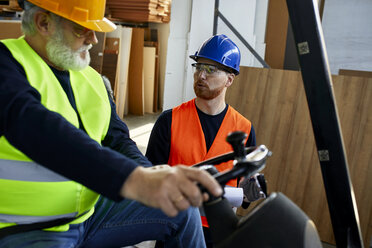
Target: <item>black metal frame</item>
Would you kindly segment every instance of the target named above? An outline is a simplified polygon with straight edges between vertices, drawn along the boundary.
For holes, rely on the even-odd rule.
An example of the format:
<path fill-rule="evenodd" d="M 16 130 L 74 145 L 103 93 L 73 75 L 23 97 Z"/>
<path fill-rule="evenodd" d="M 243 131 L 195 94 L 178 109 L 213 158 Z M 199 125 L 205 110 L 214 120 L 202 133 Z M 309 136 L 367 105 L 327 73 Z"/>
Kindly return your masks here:
<path fill-rule="evenodd" d="M 296 45 L 300 66 L 314 133 L 330 214 L 337 247 L 363 247 L 363 242 L 360 229 L 358 212 L 353 189 L 349 174 L 345 150 L 333 90 L 331 74 L 329 68 L 322 28 L 317 4 L 317 0 L 287 0 L 287 5 Z"/>
<path fill-rule="evenodd" d="M 218 21 L 218 17 L 220 18 L 238 38 L 248 49 L 263 66 L 263 67 L 268 68 L 269 68 L 269 66 L 261 57 L 249 44 L 233 26 L 224 16 L 219 10 L 219 0 L 215 0 L 214 16 L 213 31 L 213 35 L 216 35 L 217 33 Z"/>

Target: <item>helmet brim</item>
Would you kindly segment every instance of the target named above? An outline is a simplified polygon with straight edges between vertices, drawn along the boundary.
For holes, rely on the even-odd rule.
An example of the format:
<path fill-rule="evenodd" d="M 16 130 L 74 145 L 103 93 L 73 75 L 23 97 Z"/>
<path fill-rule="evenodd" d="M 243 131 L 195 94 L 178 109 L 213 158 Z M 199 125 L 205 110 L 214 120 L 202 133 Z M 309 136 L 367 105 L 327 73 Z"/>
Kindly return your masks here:
<path fill-rule="evenodd" d="M 194 55 L 190 55 L 189 58 L 194 59 L 192 60 L 197 61 L 197 59 L 198 57 Z"/>
<path fill-rule="evenodd" d="M 106 18 L 101 19 L 103 20 L 97 20 L 85 22 L 75 21 L 78 24 L 86 28 L 99 32 L 110 32 L 115 30 L 116 29 L 116 25 L 112 22 Z"/>

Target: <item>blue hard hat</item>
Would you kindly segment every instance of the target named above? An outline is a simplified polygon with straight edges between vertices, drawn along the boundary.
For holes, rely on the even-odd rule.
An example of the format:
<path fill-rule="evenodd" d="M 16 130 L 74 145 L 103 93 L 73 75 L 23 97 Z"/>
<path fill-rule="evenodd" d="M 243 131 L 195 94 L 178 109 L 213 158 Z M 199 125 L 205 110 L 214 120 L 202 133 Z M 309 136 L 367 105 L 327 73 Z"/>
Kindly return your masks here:
<path fill-rule="evenodd" d="M 204 58 L 209 59 L 215 61 L 224 66 L 232 70 L 233 73 L 237 75 L 239 74 L 239 69 L 241 54 L 239 49 L 235 43 L 225 35 L 221 34 L 219 35 L 215 35 L 205 41 L 201 46 L 195 53 L 194 55 L 190 55 L 190 58 L 194 59 L 196 62 L 198 58 Z"/>

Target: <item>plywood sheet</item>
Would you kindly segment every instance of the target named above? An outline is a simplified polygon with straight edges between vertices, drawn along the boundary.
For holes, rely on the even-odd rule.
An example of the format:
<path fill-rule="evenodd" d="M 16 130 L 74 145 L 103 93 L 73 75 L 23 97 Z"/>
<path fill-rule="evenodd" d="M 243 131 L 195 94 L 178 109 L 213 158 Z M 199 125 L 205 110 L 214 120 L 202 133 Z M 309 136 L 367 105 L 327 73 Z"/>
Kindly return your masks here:
<path fill-rule="evenodd" d="M 251 121 L 255 129 L 258 144 L 264 144 L 273 152 L 273 156 L 268 159 L 267 165 L 263 172 L 268 180 L 268 192 L 282 192 L 299 206 L 315 223 L 322 240 L 331 244 L 335 243 L 316 147 L 306 97 L 300 72 L 275 69 L 267 69 L 247 67 L 241 67 L 241 72 L 227 92 L 226 99 L 228 103 Z M 372 172 L 372 78 L 344 76 L 333 76 L 333 83 L 335 95 L 349 167 L 350 174 L 353 185 L 360 218 L 360 225 L 365 245 L 368 246 L 372 231 Z M 244 210 L 240 209 L 238 213 L 245 214 L 252 209 Z"/>
<path fill-rule="evenodd" d="M 153 113 L 154 96 L 155 78 L 155 74 L 156 48 L 154 47 L 144 47 L 144 64 L 143 68 L 144 72 L 144 83 L 145 105 L 145 112 L 148 113 Z"/>
<path fill-rule="evenodd" d="M 159 109 L 159 78 L 160 72 L 159 49 L 158 34 L 158 30 L 154 29 L 145 29 L 145 46 L 154 47 L 156 48 L 155 65 L 155 76 L 154 83 L 153 112 L 157 112 Z"/>
<path fill-rule="evenodd" d="M 372 78 L 372 71 L 368 71 L 352 70 L 344 69 L 340 69 L 339 71 L 339 75 L 353 76 L 366 77 Z"/>
<path fill-rule="evenodd" d="M 284 64 L 286 43 L 287 42 L 288 20 L 288 11 L 287 6 L 285 0 L 278 0 L 274 1 L 269 1 L 268 8 L 267 28 L 265 40 L 266 44 L 265 58 L 264 58 L 268 65 L 272 68 L 282 69 Z"/>
<path fill-rule="evenodd" d="M 127 98 L 128 80 L 129 66 L 132 37 L 132 28 L 126 27 L 121 26 L 121 34 L 119 54 L 119 59 L 120 63 L 119 66 L 120 68 L 118 77 L 117 94 L 117 111 L 120 118 L 124 119 L 126 99 Z"/>
<path fill-rule="evenodd" d="M 117 74 L 118 58 L 119 46 L 120 38 L 113 38 L 107 37 L 105 42 L 105 46 L 103 58 L 102 73 L 102 75 L 106 76 L 110 81 L 112 89 L 114 91 L 114 95 L 116 98 L 116 88 Z"/>
<path fill-rule="evenodd" d="M 22 35 L 21 28 L 21 22 L 19 21 L 14 21 L 0 20 L 0 39 L 17 38 L 21 36 Z"/>
<path fill-rule="evenodd" d="M 136 115 L 144 115 L 144 96 L 143 63 L 144 33 L 144 29 L 140 28 L 133 28 L 132 32 L 131 51 L 131 55 L 129 61 L 128 89 L 128 109 L 129 113 Z"/>
<path fill-rule="evenodd" d="M 90 66 L 96 70 L 97 72 L 101 74 L 102 73 L 103 59 L 105 44 L 105 40 L 106 36 L 105 33 L 101 32 L 96 32 L 96 35 L 98 42 L 97 44 L 93 45 L 92 49 L 90 51 L 90 55 L 91 59 Z"/>

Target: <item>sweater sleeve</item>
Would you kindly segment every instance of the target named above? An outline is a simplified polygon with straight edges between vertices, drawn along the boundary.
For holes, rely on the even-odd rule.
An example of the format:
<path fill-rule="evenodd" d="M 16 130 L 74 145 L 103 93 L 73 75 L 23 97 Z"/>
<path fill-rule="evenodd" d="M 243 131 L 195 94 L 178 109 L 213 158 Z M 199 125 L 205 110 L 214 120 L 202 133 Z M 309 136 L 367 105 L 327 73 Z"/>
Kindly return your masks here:
<path fill-rule="evenodd" d="M 171 136 L 172 109 L 165 111 L 160 115 L 155 124 L 152 130 L 146 152 L 146 157 L 155 165 L 163 164 L 167 164 L 168 162 L 170 150 Z"/>
<path fill-rule="evenodd" d="M 131 139 L 129 134 L 129 130 L 127 126 L 118 116 L 116 112 L 116 107 L 114 103 L 110 97 L 111 113 L 111 118 L 109 128 L 105 138 L 102 142 L 102 145 L 109 147 L 114 150 L 137 162 L 139 164 L 147 167 L 152 166 L 151 162 L 144 156 L 138 148 L 135 142 Z"/>
<path fill-rule="evenodd" d="M 246 147 L 255 146 L 256 146 L 256 140 L 255 131 L 253 125 L 251 126 L 251 130 L 248 138 L 246 143 Z"/>
<path fill-rule="evenodd" d="M 48 110 L 40 102 L 41 97 L 38 91 L 29 85 L 22 67 L 12 56 L 6 47 L 0 42 L 0 95 L 0 136 L 4 136 L 12 145 L 34 161 L 45 167 L 70 179 L 80 183 L 105 196 L 118 201 L 122 199 L 119 195 L 120 190 L 126 179 L 139 163 L 124 155 L 107 147 L 102 146 L 81 130 L 76 128 L 57 113 Z"/>

